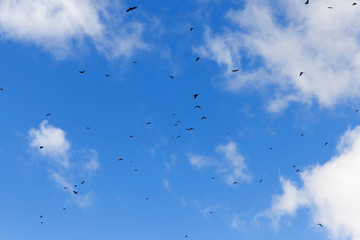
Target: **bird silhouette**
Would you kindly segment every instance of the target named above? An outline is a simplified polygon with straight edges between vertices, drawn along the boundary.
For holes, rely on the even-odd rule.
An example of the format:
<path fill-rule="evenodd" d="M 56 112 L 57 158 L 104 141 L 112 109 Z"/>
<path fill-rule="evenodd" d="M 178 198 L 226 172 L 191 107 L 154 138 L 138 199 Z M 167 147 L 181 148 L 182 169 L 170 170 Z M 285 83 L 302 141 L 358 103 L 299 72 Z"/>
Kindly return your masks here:
<path fill-rule="evenodd" d="M 127 12 L 129 12 L 137 8 L 137 6 L 133 7 L 129 7 L 126 11 Z"/>
<path fill-rule="evenodd" d="M 307 0 L 305 3 L 305 4 L 309 4 L 309 0 Z"/>
<path fill-rule="evenodd" d="M 123 159 L 124 158 L 119 158 L 118 161 L 122 161 Z"/>
<path fill-rule="evenodd" d="M 74 190 L 73 191 L 74 194 L 78 194 L 78 192 Z"/>
<path fill-rule="evenodd" d="M 83 74 L 84 73 L 86 72 L 84 71 L 79 71 L 79 73 Z"/>
<path fill-rule="evenodd" d="M 325 146 L 328 145 L 328 142 L 325 142 Z"/>
<path fill-rule="evenodd" d="M 46 116 L 50 116 L 52 114 L 47 113 L 49 114 L 46 114 Z"/>
<path fill-rule="evenodd" d="M 190 131 L 194 130 L 194 128 L 186 128 L 186 130 Z"/>
<path fill-rule="evenodd" d="M 316 224 L 321 227 L 322 227 L 324 226 L 320 223 Z"/>
<path fill-rule="evenodd" d="M 201 60 L 200 59 L 198 56 L 195 61 Z"/>
<path fill-rule="evenodd" d="M 43 149 L 45 147 L 43 146 L 39 146 L 40 149 Z"/>
<path fill-rule="evenodd" d="M 208 212 L 211 214 L 214 212 L 212 211 Z"/>
<path fill-rule="evenodd" d="M 40 214 L 40 218 L 43 218 L 42 214 L 41 216 Z"/>
<path fill-rule="evenodd" d="M 68 188 L 66 187 L 62 188 L 65 190 Z"/>
<path fill-rule="evenodd" d="M 293 168 L 297 167 L 295 166 L 297 165 L 293 165 Z"/>
<path fill-rule="evenodd" d="M 67 208 L 63 208 L 63 211 L 67 210 L 65 209 Z"/>
<path fill-rule="evenodd" d="M 91 128 L 90 127 L 86 127 L 85 129 L 90 130 Z"/>
<path fill-rule="evenodd" d="M 85 180 L 84 180 L 80 183 L 83 184 L 85 183 Z"/>
<path fill-rule="evenodd" d="M 262 179 L 260 179 L 259 182 L 260 183 L 264 180 Z"/>
<path fill-rule="evenodd" d="M 192 27 L 191 26 L 190 31 L 193 31 L 195 29 Z"/>
<path fill-rule="evenodd" d="M 355 2 L 351 4 L 353 5 L 351 6 L 354 6 L 358 4 Z"/>
<path fill-rule="evenodd" d="M 105 74 L 106 78 L 107 77 L 111 76 L 109 74 Z"/>
<path fill-rule="evenodd" d="M 238 72 L 240 70 L 238 69 L 233 69 L 232 72 Z"/>
<path fill-rule="evenodd" d="M 137 170 L 139 169 L 134 169 L 135 172 L 139 171 Z"/>
<path fill-rule="evenodd" d="M 174 79 L 174 76 L 171 75 L 170 78 L 173 79 Z"/>
<path fill-rule="evenodd" d="M 297 169 L 296 172 L 300 172 L 300 169 Z"/>
<path fill-rule="evenodd" d="M 133 138 L 133 136 L 130 136 L 130 138 Z"/>
<path fill-rule="evenodd" d="M 300 72 L 299 76 L 301 76 L 306 72 Z"/>
<path fill-rule="evenodd" d="M 212 177 L 212 179 L 215 179 L 215 177 Z"/>
<path fill-rule="evenodd" d="M 188 236 L 189 235 L 185 235 L 186 239 Z"/>
<path fill-rule="evenodd" d="M 238 184 L 240 183 L 236 181 L 232 184 Z"/>
<path fill-rule="evenodd" d="M 268 149 L 273 150 L 272 146 L 271 148 Z"/>
<path fill-rule="evenodd" d="M 300 134 L 300 136 L 304 136 L 304 134 Z"/>
<path fill-rule="evenodd" d="M 146 196 L 145 200 L 149 200 L 148 196 L 147 198 Z"/>
<path fill-rule="evenodd" d="M 74 187 L 77 187 L 77 185 L 74 185 Z"/>
<path fill-rule="evenodd" d="M 137 63 L 137 61 L 133 61 L 133 63 Z"/>
<path fill-rule="evenodd" d="M 196 108 L 200 108 L 202 107 L 198 105 L 196 106 L 194 107 Z"/>
<path fill-rule="evenodd" d="M 0 88 L 0 91 L 4 91 L 4 89 L 2 88 Z"/>
<path fill-rule="evenodd" d="M 150 122 L 145 123 L 148 125 L 153 124 Z"/>
<path fill-rule="evenodd" d="M 208 118 L 204 116 L 201 118 L 201 120 L 206 119 Z"/>
<path fill-rule="evenodd" d="M 179 135 L 175 138 L 180 138 L 182 136 L 180 135 Z"/>
<path fill-rule="evenodd" d="M 328 9 L 333 9 L 333 7 L 328 7 Z"/>
<path fill-rule="evenodd" d="M 197 98 L 199 94 L 195 94 L 193 96 L 195 100 Z"/>

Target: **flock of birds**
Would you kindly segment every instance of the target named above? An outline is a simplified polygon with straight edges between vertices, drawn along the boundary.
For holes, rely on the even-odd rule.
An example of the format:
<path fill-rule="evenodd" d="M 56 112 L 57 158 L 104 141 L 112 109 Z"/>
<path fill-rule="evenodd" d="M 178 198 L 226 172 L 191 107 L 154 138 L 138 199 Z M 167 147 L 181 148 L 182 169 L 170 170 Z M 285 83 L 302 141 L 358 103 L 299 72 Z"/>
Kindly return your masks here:
<path fill-rule="evenodd" d="M 69 189 L 76 195 L 78 194 L 77 185 L 72 186 L 74 187 L 64 186 L 64 190 L 69 190 Z M 133 7 L 129 7 L 126 11 L 127 12 L 133 11 L 133 10 L 137 9 L 137 5 Z M 194 131 L 195 129 L 191 127 L 187 128 L 184 129 L 187 131 Z M 196 99 L 200 96 L 198 95 L 200 94 L 196 93 L 192 96 L 194 98 L 192 99 Z M 41 223 L 42 225 L 44 222 L 43 218 L 44 219 L 43 215 L 40 215 Z M 39 150 L 45 149 L 43 148 L 47 145 L 43 145 L 39 146 Z M 172 139 L 181 137 L 181 135 L 176 135 L 178 136 L 171 136 Z M 306 73 L 302 71 L 301 71 L 299 75 L 300 77 L 304 75 Z M 180 122 L 178 119 L 174 125 L 174 126 L 178 126 Z M 233 69 L 232 72 L 235 73 L 239 71 L 239 69 Z M 81 74 L 83 74 L 87 71 L 83 70 L 78 71 Z M 197 105 L 193 108 L 198 109 L 202 108 L 200 107 L 202 106 Z M 202 58 L 198 57 L 194 60 L 197 62 Z M 208 117 L 204 116 L 200 118 L 203 120 L 208 119 L 206 118 Z M 175 79 L 174 75 L 170 75 L 170 79 Z M 318 223 L 317 226 L 322 227 L 324 226 L 320 223 Z M 310 0 L 306 0 L 305 4 L 309 4 Z M 259 183 L 263 183 L 263 179 L 259 179 Z M 357 3 L 355 2 L 351 4 L 356 7 Z M 153 123 L 151 122 L 147 122 L 146 125 L 150 125 Z M 233 184 L 239 184 L 239 182 L 235 181 L 234 180 Z M 124 160 L 124 158 L 119 158 L 118 161 L 120 161 Z M 301 171 L 300 169 L 296 169 L 296 173 Z M 84 180 L 79 184 L 84 184 L 86 180 Z M 191 26 L 190 31 L 192 31 L 195 29 Z M 111 76 L 109 74 L 105 74 L 106 78 L 107 77 Z M 92 129 L 89 127 L 84 128 L 88 130 Z M 4 89 L 0 87 L 0 91 L 4 91 Z M 133 169 L 136 173 L 139 169 Z M 51 115 L 49 112 L 48 114 L 46 114 L 47 117 Z M 325 146 L 328 145 L 328 142 L 325 142 Z M 213 214 L 213 211 L 210 211 L 209 214 Z M 148 196 L 147 198 L 146 196 L 145 200 L 149 200 Z M 66 207 L 61 210 L 66 211 Z M 296 166 L 297 165 L 293 165 L 293 168 L 296 168 Z M 333 7 L 328 7 L 329 9 L 333 9 Z M 133 61 L 133 63 L 137 63 L 137 61 Z M 304 136 L 303 132 L 300 136 Z M 189 235 L 185 235 L 186 239 Z M 357 108 L 356 112 L 360 111 Z M 176 116 L 176 113 L 172 115 Z M 134 136 L 130 136 L 131 139 Z M 271 151 L 274 148 L 270 148 Z M 213 180 L 216 177 L 212 177 Z"/>

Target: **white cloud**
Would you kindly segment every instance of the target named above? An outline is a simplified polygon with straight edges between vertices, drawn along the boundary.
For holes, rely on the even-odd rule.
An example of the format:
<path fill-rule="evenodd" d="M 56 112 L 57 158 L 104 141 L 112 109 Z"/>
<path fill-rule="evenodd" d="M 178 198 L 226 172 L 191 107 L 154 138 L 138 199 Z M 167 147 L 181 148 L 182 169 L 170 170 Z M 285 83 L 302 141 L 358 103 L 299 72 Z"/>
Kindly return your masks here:
<path fill-rule="evenodd" d="M 268 215 L 276 221 L 282 216 L 287 215 L 295 215 L 296 211 L 301 207 L 306 207 L 311 209 L 314 228 L 317 223 L 321 223 L 329 231 L 331 239 L 360 239 L 360 230 L 359 226 L 360 218 L 360 174 L 360 163 L 359 159 L 360 153 L 360 126 L 346 132 L 337 147 L 339 153 L 329 161 L 322 165 L 316 165 L 304 171 L 301 175 L 303 187 L 296 187 L 294 183 L 281 178 L 283 189 L 283 194 L 274 197 L 272 208 L 269 210 Z"/>
<path fill-rule="evenodd" d="M 348 0 L 330 2 L 334 9 L 328 9 L 329 2 L 325 0 L 312 1 L 308 6 L 301 1 L 293 0 L 281 0 L 277 3 L 264 0 L 247 1 L 245 8 L 238 11 L 230 10 L 226 15 L 226 19 L 230 21 L 231 28 L 227 28 L 222 34 L 213 34 L 210 29 L 205 36 L 205 45 L 198 49 L 202 56 L 210 58 L 217 62 L 223 69 L 225 78 L 224 88 L 234 92 L 249 87 L 263 91 L 265 89 L 272 94 L 268 109 L 273 112 L 281 111 L 291 102 L 311 103 L 313 99 L 317 100 L 322 107 L 330 107 L 340 102 L 360 97 L 360 83 L 357 79 L 360 73 L 360 45 L 358 39 L 360 32 L 359 28 L 354 27 L 354 23 L 360 21 L 359 7 L 351 5 L 353 1 Z M 241 69 L 236 74 L 230 71 L 237 68 Z M 299 76 L 300 71 L 306 72 L 303 76 Z"/>
<path fill-rule="evenodd" d="M 61 129 L 53 126 L 49 124 L 47 120 L 45 120 L 39 125 L 39 129 L 35 129 L 33 128 L 29 131 L 28 135 L 30 142 L 30 146 L 36 148 L 39 154 L 45 157 L 49 157 L 49 159 L 53 160 L 62 166 L 68 168 L 70 164 L 69 160 L 70 152 L 70 144 L 66 138 L 66 133 Z M 41 150 L 40 146 L 44 146 Z"/>
<path fill-rule="evenodd" d="M 217 153 L 222 154 L 225 161 L 221 161 L 213 157 L 206 156 L 200 155 L 189 155 L 189 163 L 199 169 L 202 169 L 210 166 L 214 166 L 219 173 L 226 176 L 226 181 L 228 184 L 232 184 L 236 181 L 251 181 L 251 176 L 245 172 L 247 167 L 245 162 L 245 158 L 238 152 L 236 142 L 230 142 L 225 145 L 220 145 L 214 149 Z"/>
<path fill-rule="evenodd" d="M 12 39 L 36 44 L 55 54 L 60 59 L 72 53 L 72 48 L 76 45 L 81 45 L 85 38 L 91 39 L 97 48 L 108 56 L 114 57 L 121 56 L 130 56 L 136 49 L 145 49 L 146 45 L 142 40 L 142 24 L 135 22 L 127 23 L 121 16 L 117 15 L 115 20 L 107 10 L 110 6 L 108 1 L 86 0 L 69 1 L 65 0 L 0 0 L 0 34 L 7 39 Z M 111 3 L 112 10 L 126 8 L 115 3 Z M 117 31 L 113 31 L 113 27 L 117 27 Z M 112 26 L 111 20 L 116 26 Z"/>
<path fill-rule="evenodd" d="M 92 173 L 99 169 L 100 165 L 98 158 L 98 154 L 96 150 L 90 149 L 85 152 L 81 150 L 81 154 L 87 161 L 76 162 L 78 161 L 71 161 L 73 154 L 70 154 L 70 150 L 71 146 L 68 140 L 67 140 L 65 131 L 49 124 L 47 120 L 43 120 L 40 124 L 38 129 L 32 128 L 28 131 L 29 146 L 33 148 L 39 154 L 48 160 L 48 169 L 51 179 L 57 183 L 60 189 L 67 188 L 65 191 L 70 195 L 72 200 L 80 207 L 86 207 L 92 203 L 93 195 L 92 193 L 87 193 L 83 192 L 76 195 L 73 192 L 75 184 L 81 184 L 73 182 L 74 177 L 75 175 L 78 182 L 81 175 L 82 177 L 84 172 L 90 177 Z M 41 146 L 45 146 L 41 149 L 39 147 Z"/>

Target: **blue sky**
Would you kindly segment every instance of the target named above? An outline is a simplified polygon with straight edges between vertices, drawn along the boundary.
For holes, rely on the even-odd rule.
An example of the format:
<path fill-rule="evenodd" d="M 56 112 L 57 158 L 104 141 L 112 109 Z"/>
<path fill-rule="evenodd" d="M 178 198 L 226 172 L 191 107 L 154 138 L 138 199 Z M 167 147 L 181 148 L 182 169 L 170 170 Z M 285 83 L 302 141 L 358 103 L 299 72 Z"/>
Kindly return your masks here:
<path fill-rule="evenodd" d="M 76 2 L 35 0 L 31 2 L 0 0 L 0 63 L 2 76 L 0 82 L 0 141 L 0 181 L 2 193 L 0 200 L 0 238 L 9 240 L 38 239 L 135 239 L 191 239 L 359 239 L 360 193 L 359 175 L 360 135 L 358 104 L 360 89 L 359 75 L 360 53 L 359 30 L 354 28 L 354 23 L 359 21 L 358 7 L 350 1 L 313 0 L 306 6 L 303 1 L 222 1 L 218 0 L 136 2 L 83 0 Z M 126 9 L 133 6 L 138 8 L 127 13 Z"/>

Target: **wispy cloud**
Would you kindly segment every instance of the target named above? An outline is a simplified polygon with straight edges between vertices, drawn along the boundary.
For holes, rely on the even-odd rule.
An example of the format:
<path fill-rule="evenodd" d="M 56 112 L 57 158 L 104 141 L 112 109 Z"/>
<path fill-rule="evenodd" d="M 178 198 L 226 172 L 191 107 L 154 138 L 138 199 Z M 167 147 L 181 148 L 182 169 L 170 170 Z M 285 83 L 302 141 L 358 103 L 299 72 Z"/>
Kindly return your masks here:
<path fill-rule="evenodd" d="M 107 9 L 111 6 L 113 11 L 119 8 L 125 14 L 125 7 L 120 4 L 107 1 L 87 0 L 70 1 L 64 0 L 34 0 L 30 1 L 24 0 L 13 1 L 9 0 L 0 0 L 0 34 L 6 39 L 10 39 L 24 42 L 33 43 L 52 53 L 59 58 L 63 58 L 71 54 L 74 48 L 83 44 L 87 38 L 94 44 L 97 49 L 108 57 L 131 56 L 136 50 L 145 50 L 147 46 L 142 39 L 143 24 L 136 21 L 128 21 L 118 13 L 115 19 Z"/>
<path fill-rule="evenodd" d="M 98 153 L 92 149 L 84 151 L 85 161 L 82 162 L 72 161 L 71 145 L 66 136 L 66 132 L 60 128 L 50 125 L 46 119 L 45 121 L 41 122 L 38 129 L 32 128 L 28 131 L 29 146 L 34 149 L 33 153 L 41 156 L 49 163 L 45 165 L 48 169 L 50 178 L 57 183 L 60 189 L 65 189 L 69 194 L 74 202 L 81 207 L 86 207 L 92 203 L 93 194 L 83 192 L 75 196 L 73 193 L 74 187 L 74 180 L 73 182 L 74 174 L 78 179 L 80 175 L 90 177 L 100 166 L 98 159 Z M 43 146 L 42 150 L 39 146 Z"/>
<path fill-rule="evenodd" d="M 314 1 L 307 5 L 300 1 L 292 0 L 281 0 L 277 3 L 264 0 L 247 1 L 245 8 L 241 10 L 231 10 L 225 15 L 231 28 L 225 28 L 223 33 L 215 34 L 209 29 L 205 35 L 205 44 L 196 50 L 204 56 L 214 60 L 222 68 L 225 81 L 221 87 L 234 92 L 247 88 L 257 89 L 262 92 L 266 92 L 271 101 L 267 104 L 268 111 L 279 112 L 286 108 L 290 102 L 311 103 L 315 98 L 322 107 L 330 107 L 347 100 L 358 98 L 360 90 L 360 83 L 357 79 L 360 73 L 360 45 L 358 41 L 360 30 L 352 24 L 360 21 L 360 16 L 351 1 L 334 1 L 330 4 L 335 8 L 329 11 L 327 0 Z M 238 73 L 233 73 L 231 69 L 239 69 Z M 302 77 L 298 76 L 301 71 L 306 72 Z"/>
<path fill-rule="evenodd" d="M 238 152 L 236 142 L 230 142 L 224 145 L 220 145 L 215 148 L 215 152 L 224 156 L 222 159 L 209 156 L 197 155 L 189 155 L 189 160 L 190 164 L 198 169 L 203 169 L 211 166 L 215 167 L 217 172 L 225 176 L 226 176 L 226 181 L 228 184 L 232 184 L 236 181 L 250 181 L 251 177 L 246 171 L 247 167 L 245 162 L 245 158 Z"/>
<path fill-rule="evenodd" d="M 345 133 L 337 147 L 338 149 L 338 154 L 324 164 L 311 167 L 301 174 L 302 187 L 298 187 L 291 181 L 281 178 L 281 182 L 283 189 L 283 193 L 274 197 L 272 206 L 266 214 L 277 223 L 283 215 L 295 215 L 297 210 L 302 207 L 310 208 L 315 228 L 317 223 L 321 223 L 329 231 L 331 239 L 360 239 L 360 231 L 358 223 L 360 222 L 360 209 L 359 205 L 360 197 L 360 175 L 359 177 L 360 165 L 359 159 L 360 153 L 360 126 L 349 130 Z"/>

